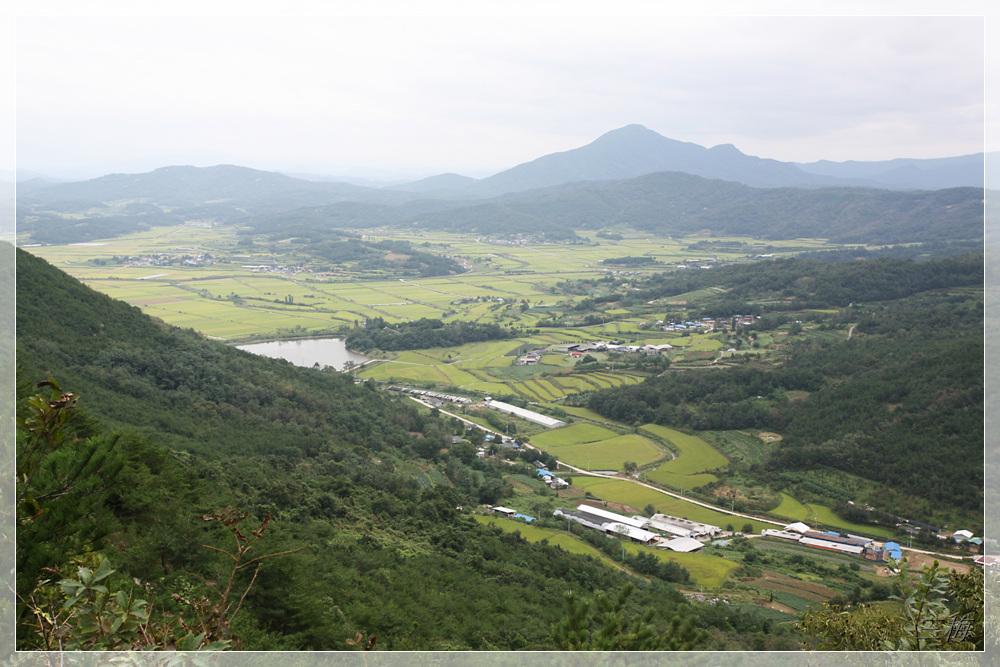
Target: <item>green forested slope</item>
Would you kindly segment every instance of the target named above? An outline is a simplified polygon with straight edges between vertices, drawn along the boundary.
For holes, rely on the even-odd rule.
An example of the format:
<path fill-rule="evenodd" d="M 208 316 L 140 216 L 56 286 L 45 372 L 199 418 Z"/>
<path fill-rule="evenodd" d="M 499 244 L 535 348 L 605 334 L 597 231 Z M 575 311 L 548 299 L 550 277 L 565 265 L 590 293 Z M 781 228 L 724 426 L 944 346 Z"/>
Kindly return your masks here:
<path fill-rule="evenodd" d="M 227 581 L 234 564 L 218 550 L 233 549 L 231 536 L 210 513 L 231 504 L 248 511 L 247 526 L 272 518 L 254 554 L 289 552 L 237 573 L 236 592 L 250 589 L 237 616 L 205 640 L 240 636 L 242 649 L 342 650 L 361 632 L 381 649 L 542 649 L 555 647 L 551 628 L 566 612 L 562 594 L 571 589 L 581 596 L 621 589 L 631 577 L 604 564 L 480 525 L 459 508 L 502 501 L 509 464 L 471 459 L 466 450 L 445 449 L 455 426 L 342 376 L 251 355 L 150 320 L 137 309 L 98 294 L 23 251 L 17 251 L 17 318 L 20 415 L 31 419 L 26 401 L 49 374 L 80 400 L 63 430 L 67 435 L 57 455 L 69 466 L 82 456 L 93 460 L 65 493 L 46 497 L 43 490 L 59 485 L 63 469 L 46 464 L 29 485 L 43 513 L 34 515 L 27 504 L 19 515 L 18 592 L 24 603 L 56 594 L 52 583 L 105 559 L 117 571 L 101 584 L 151 600 L 154 614 L 181 612 L 193 616 L 191 604 L 217 598 L 209 584 Z M 640 580 L 626 611 L 651 610 L 662 632 L 678 610 L 698 615 L 713 634 L 707 646 L 740 646 L 754 636 L 764 643 L 784 640 L 764 636 L 762 622 L 740 614 L 691 607 L 667 582 Z M 21 647 L 44 646 L 28 603 L 20 605 Z M 25 456 L 45 432 L 20 433 L 19 456 Z M 137 589 L 133 577 L 151 587 Z"/>
<path fill-rule="evenodd" d="M 754 329 L 764 329 L 807 314 L 795 312 L 783 315 L 774 311 L 809 306 L 842 309 L 826 317 L 842 326 L 855 325 L 850 339 L 791 336 L 780 354 L 709 372 L 670 372 L 637 385 L 599 391 L 589 399 L 589 407 L 607 417 L 638 424 L 652 422 L 698 430 L 763 429 L 780 432 L 785 437 L 766 465 L 757 466 L 756 476 L 780 489 L 800 483 L 803 471 L 841 470 L 875 481 L 886 489 L 883 509 L 930 517 L 956 508 L 973 513 L 982 510 L 983 394 L 983 344 L 982 255 L 926 262 L 886 260 L 833 265 L 788 260 L 755 266 L 756 273 L 738 267 L 702 272 L 694 278 L 700 284 L 717 283 L 730 289 L 705 311 L 733 314 L 729 308 L 752 308 L 752 303 L 783 296 L 783 302 L 767 301 L 768 314 Z M 678 286 L 667 280 L 641 296 L 673 294 Z M 793 401 L 787 392 L 800 392 Z"/>

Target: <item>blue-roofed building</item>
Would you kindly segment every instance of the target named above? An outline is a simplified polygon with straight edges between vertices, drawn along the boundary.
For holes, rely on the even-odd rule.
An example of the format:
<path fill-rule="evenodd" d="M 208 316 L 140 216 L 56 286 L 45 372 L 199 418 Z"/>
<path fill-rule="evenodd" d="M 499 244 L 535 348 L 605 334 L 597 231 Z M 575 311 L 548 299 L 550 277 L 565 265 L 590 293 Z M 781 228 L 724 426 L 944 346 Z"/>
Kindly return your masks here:
<path fill-rule="evenodd" d="M 530 522 L 536 520 L 536 518 L 525 515 L 523 514 L 517 513 L 513 515 L 513 518 L 519 518 L 525 520 L 526 522 Z"/>
<path fill-rule="evenodd" d="M 902 558 L 901 548 L 899 544 L 894 542 L 885 542 L 885 549 L 887 556 L 892 558 L 897 561 Z"/>
<path fill-rule="evenodd" d="M 545 477 L 554 477 L 554 474 L 547 470 L 542 468 L 538 468 L 536 472 L 537 472 L 537 475 Z"/>

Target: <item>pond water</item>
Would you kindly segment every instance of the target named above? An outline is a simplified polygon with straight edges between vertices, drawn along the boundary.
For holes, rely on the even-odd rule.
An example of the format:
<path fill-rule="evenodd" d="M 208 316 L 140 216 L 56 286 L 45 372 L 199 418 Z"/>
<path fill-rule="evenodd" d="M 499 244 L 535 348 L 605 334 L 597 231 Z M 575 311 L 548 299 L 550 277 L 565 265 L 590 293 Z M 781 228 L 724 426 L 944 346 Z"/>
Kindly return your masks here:
<path fill-rule="evenodd" d="M 311 367 L 318 363 L 320 367 L 327 366 L 342 370 L 346 362 L 350 361 L 359 364 L 369 359 L 365 356 L 351 351 L 347 349 L 343 340 L 339 338 L 316 338 L 256 343 L 236 346 L 240 349 L 259 355 L 284 359 L 298 366 Z"/>

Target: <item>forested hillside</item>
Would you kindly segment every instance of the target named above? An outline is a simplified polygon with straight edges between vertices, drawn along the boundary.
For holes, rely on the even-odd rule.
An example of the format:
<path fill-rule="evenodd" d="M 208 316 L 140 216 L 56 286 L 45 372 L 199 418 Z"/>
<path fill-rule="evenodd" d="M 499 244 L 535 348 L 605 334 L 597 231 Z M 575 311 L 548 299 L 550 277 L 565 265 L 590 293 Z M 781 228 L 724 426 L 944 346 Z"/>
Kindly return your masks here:
<path fill-rule="evenodd" d="M 414 211 L 414 203 L 395 207 L 343 203 L 260 216 L 251 223 L 262 231 L 283 225 L 304 223 L 349 228 L 364 228 L 379 225 L 403 225 L 495 235 L 526 234 L 555 240 L 575 237 L 575 231 L 622 225 L 657 235 L 688 235 L 710 230 L 715 234 L 774 239 L 817 237 L 840 243 L 892 244 L 982 238 L 983 189 L 959 188 L 929 192 L 905 192 L 859 188 L 825 188 L 821 189 L 779 188 L 763 189 L 676 172 L 660 172 L 626 180 L 571 183 L 462 205 L 433 201 Z"/>
<path fill-rule="evenodd" d="M 937 261 L 882 260 L 829 265 L 793 260 L 700 272 L 692 278 L 663 278 L 637 298 L 674 294 L 713 283 L 727 288 L 703 309 L 708 314 L 766 312 L 753 329 L 772 330 L 781 322 L 818 317 L 803 308 L 839 309 L 833 320 L 852 329 L 849 339 L 796 339 L 794 326 L 780 357 L 747 358 L 741 366 L 697 372 L 669 372 L 634 386 L 604 390 L 591 395 L 587 406 L 605 416 L 637 424 L 652 422 L 698 430 L 765 429 L 785 436 L 768 461 L 752 470 L 753 476 L 779 490 L 802 484 L 801 472 L 835 468 L 882 484 L 882 509 L 930 518 L 950 507 L 976 512 L 983 508 L 983 347 L 982 254 Z"/>
<path fill-rule="evenodd" d="M 563 594 L 572 589 L 579 600 L 637 585 L 620 614 L 625 620 L 651 610 L 646 647 L 730 648 L 748 645 L 791 647 L 787 640 L 766 632 L 765 622 L 737 611 L 688 604 L 669 582 L 687 579 L 682 568 L 651 568 L 647 579 L 636 579 L 602 563 L 480 524 L 458 508 L 500 502 L 507 491 L 501 476 L 519 464 L 476 459 L 450 440 L 462 427 L 336 373 L 300 368 L 224 346 L 149 319 L 137 309 L 94 292 L 39 259 L 17 251 L 17 323 L 19 415 L 25 426 L 18 436 L 19 470 L 25 473 L 18 519 L 19 648 L 63 647 L 94 648 L 227 646 L 249 650 L 343 650 L 355 643 L 385 649 L 552 649 L 558 645 L 558 624 L 567 615 Z M 98 613 L 72 606 L 99 594 L 96 582 L 124 596 L 107 608 L 124 619 L 113 631 L 87 632 L 84 620 Z M 251 544 L 254 557 L 277 555 L 255 562 L 241 555 Z M 41 612 L 65 604 L 76 614 Z M 79 581 L 77 588 L 56 587 L 59 579 Z M 689 621 L 670 625 L 679 613 Z M 692 623 L 710 632 L 694 633 Z"/>

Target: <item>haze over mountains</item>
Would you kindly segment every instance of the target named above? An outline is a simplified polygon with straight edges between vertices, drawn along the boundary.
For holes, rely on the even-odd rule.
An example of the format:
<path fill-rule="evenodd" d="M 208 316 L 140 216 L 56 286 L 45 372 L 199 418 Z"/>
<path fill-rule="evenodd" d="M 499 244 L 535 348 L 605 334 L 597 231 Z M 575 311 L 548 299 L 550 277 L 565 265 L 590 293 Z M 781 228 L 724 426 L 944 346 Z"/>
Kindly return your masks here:
<path fill-rule="evenodd" d="M 709 148 L 667 138 L 640 125 L 633 124 L 607 133 L 588 145 L 565 152 L 547 155 L 478 181 L 467 180 L 464 188 L 481 196 L 496 195 L 579 181 L 627 179 L 657 172 L 676 171 L 718 180 L 732 181 L 755 187 L 797 187 L 858 186 L 893 189 L 938 189 L 964 186 L 983 187 L 983 154 L 933 160 L 894 160 L 882 162 L 851 162 L 837 163 L 826 161 L 807 164 L 788 163 L 745 155 L 730 143 Z M 446 182 L 435 177 L 402 187 L 425 189 L 428 182 L 455 187 L 456 181 Z"/>
<path fill-rule="evenodd" d="M 55 184 L 34 180 L 18 183 L 18 228 L 39 242 L 76 242 L 125 233 L 137 228 L 196 220 L 244 224 L 271 231 L 293 223 L 360 229 L 389 225 L 417 225 L 463 231 L 509 233 L 545 232 L 554 240 L 572 238 L 574 228 L 596 229 L 620 223 L 661 235 L 705 231 L 776 238 L 815 236 L 860 242 L 894 243 L 981 237 L 984 154 L 927 160 L 793 164 L 745 155 L 731 144 L 708 148 L 667 138 L 640 125 L 630 125 L 605 134 L 584 147 L 544 156 L 477 181 L 457 174 L 444 174 L 406 184 L 377 188 L 338 182 L 315 181 L 230 165 L 208 167 L 166 166 L 144 174 L 113 174 L 86 181 Z M 810 211 L 812 225 L 798 228 L 795 211 Z M 880 231 L 865 237 L 866 228 Z"/>

